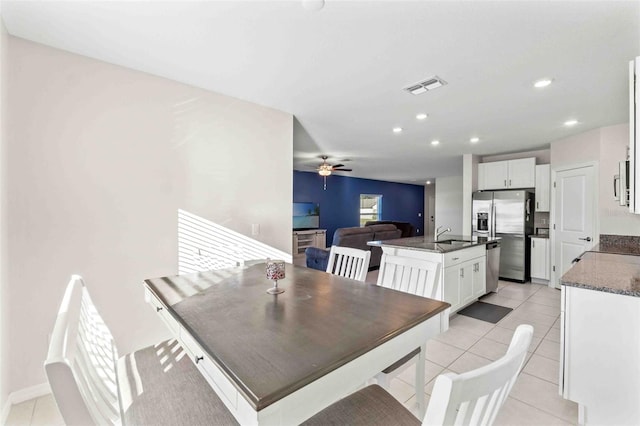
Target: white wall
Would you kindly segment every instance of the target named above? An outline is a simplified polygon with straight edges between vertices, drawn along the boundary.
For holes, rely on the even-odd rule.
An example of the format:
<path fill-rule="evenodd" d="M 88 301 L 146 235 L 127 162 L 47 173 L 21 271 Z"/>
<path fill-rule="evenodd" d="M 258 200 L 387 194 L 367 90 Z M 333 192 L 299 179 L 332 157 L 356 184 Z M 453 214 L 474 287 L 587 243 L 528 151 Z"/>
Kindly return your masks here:
<path fill-rule="evenodd" d="M 249 236 L 252 223 L 260 223 L 259 240 L 281 250 L 291 253 L 292 151 L 292 115 L 134 71 L 9 37 L 8 145 L 9 171 L 9 228 L 10 329 L 10 392 L 46 381 L 41 367 L 46 355 L 47 341 L 63 291 L 72 272 L 84 275 L 95 302 L 113 333 L 122 353 L 155 342 L 169 333 L 143 301 L 142 279 L 177 273 L 177 211 L 179 207 Z"/>
<path fill-rule="evenodd" d="M 618 205 L 613 193 L 613 176 L 618 173 L 618 162 L 626 159 L 626 148 L 629 142 L 629 129 L 628 122 L 596 129 L 568 138 L 551 143 L 551 168 L 561 165 L 593 161 L 597 161 L 599 166 L 599 175 L 598 179 L 599 191 L 599 230 L 601 234 L 634 235 L 640 235 L 640 216 L 629 213 L 628 208 Z"/>
<path fill-rule="evenodd" d="M 478 174 L 477 172 L 479 160 L 478 156 L 471 154 L 463 154 L 463 189 L 462 198 L 463 202 L 462 215 L 462 235 L 472 235 L 472 193 L 478 189 Z"/>
<path fill-rule="evenodd" d="M 425 185 L 424 196 L 425 207 L 424 208 L 424 236 L 434 236 L 435 214 L 435 189 L 436 183 L 431 183 L 433 184 Z"/>
<path fill-rule="evenodd" d="M 452 228 L 450 234 L 462 235 L 463 231 L 463 180 L 462 176 L 453 176 L 451 177 L 441 177 L 436 180 L 435 199 L 435 224 L 436 228 L 440 226 Z"/>
<path fill-rule="evenodd" d="M 481 163 L 490 162 L 508 160 L 525 158 L 536 157 L 536 164 L 550 164 L 550 149 L 541 149 L 543 150 L 538 150 L 506 154 L 502 154 L 482 157 Z"/>
<path fill-rule="evenodd" d="M 8 360 L 10 343 L 9 328 L 9 282 L 7 276 L 8 272 L 7 237 L 7 226 L 6 219 L 7 203 L 6 154 L 5 121 L 4 117 L 6 112 L 5 104 L 6 100 L 5 96 L 7 72 L 6 73 L 8 55 L 7 42 L 8 35 L 0 15 L 0 409 L 5 407 L 9 391 L 9 374 L 10 368 Z"/>

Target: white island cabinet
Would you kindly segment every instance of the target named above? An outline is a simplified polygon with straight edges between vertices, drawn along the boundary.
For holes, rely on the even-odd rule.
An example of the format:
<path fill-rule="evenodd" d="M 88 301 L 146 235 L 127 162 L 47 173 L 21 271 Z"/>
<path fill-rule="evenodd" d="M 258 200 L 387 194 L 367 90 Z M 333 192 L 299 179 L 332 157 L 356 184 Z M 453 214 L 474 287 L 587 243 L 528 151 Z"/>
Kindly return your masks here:
<path fill-rule="evenodd" d="M 440 270 L 438 279 L 435 284 L 436 288 L 429 292 L 437 299 L 452 304 L 448 314 L 453 314 L 476 300 L 486 293 L 486 242 L 470 241 L 470 237 L 462 237 L 456 236 L 454 244 L 443 242 L 437 242 L 427 237 L 417 237 L 373 242 L 368 244 L 380 246 L 385 254 L 416 259 L 426 260 L 440 264 Z"/>
<path fill-rule="evenodd" d="M 640 289 L 635 283 L 640 272 L 640 257 L 588 252 L 562 278 L 561 317 L 561 343 L 559 389 L 561 396 L 577 403 L 579 407 L 579 425 L 640 425 Z"/>

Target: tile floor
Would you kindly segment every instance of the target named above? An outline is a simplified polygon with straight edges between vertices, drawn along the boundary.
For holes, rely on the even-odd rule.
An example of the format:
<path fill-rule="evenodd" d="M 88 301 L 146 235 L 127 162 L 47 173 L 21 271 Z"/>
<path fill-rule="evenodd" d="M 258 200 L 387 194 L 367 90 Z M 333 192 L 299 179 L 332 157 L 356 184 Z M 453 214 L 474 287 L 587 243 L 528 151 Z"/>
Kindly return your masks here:
<path fill-rule="evenodd" d="M 483 301 L 513 308 L 512 312 L 496 325 L 460 315 L 453 316 L 450 321 L 450 330 L 427 343 L 425 389 L 428 397 L 432 390 L 436 376 L 444 372 L 464 372 L 487 364 L 504 354 L 515 328 L 522 323 L 528 323 L 534 326 L 534 336 L 527 361 L 521 374 L 496 421 L 496 425 L 562 425 L 577 424 L 577 405 L 558 396 L 560 291 L 536 284 L 519 284 L 500 281 L 498 293 L 484 297 Z M 18 425 L 25 426 L 45 425 L 56 426 L 64 424 L 51 395 L 47 395 L 13 406 L 6 422 L 8 426 Z M 414 367 L 407 369 L 391 381 L 391 394 L 411 409 L 414 405 L 415 398 L 413 384 Z M 367 282 L 376 282 L 377 270 L 367 276 Z"/>

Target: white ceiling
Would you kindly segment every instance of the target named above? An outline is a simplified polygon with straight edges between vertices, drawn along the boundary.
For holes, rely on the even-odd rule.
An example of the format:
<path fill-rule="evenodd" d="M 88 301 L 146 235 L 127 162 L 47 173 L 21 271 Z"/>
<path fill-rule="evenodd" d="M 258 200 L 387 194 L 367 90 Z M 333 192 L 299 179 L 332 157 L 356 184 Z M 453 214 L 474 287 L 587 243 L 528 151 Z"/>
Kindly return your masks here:
<path fill-rule="evenodd" d="M 1 11 L 9 34 L 126 67 L 154 74 L 292 113 L 296 116 L 294 132 L 294 169 L 313 170 L 322 154 L 331 155 L 330 162 L 343 162 L 354 169 L 352 176 L 422 184 L 426 179 L 461 174 L 463 153 L 487 155 L 545 148 L 552 141 L 594 128 L 628 121 L 628 60 L 640 54 L 640 1 L 585 1 L 517 1 L 350 1 L 328 0 L 321 11 L 306 10 L 300 1 L 120 2 L 2 1 Z M 415 97 L 403 91 L 403 87 L 436 74 L 449 85 Z M 533 81 L 541 77 L 552 77 L 555 83 L 544 90 L 532 88 Z M 570 117 L 581 122 L 571 129 L 562 125 Z M 421 111 L 430 115 L 423 123 L 414 118 Z M 469 137 L 478 136 L 482 141 L 472 146 Z M 391 133 L 394 126 L 405 128 L 401 134 Z M 429 144 L 434 138 L 442 142 L 436 148 Z"/>

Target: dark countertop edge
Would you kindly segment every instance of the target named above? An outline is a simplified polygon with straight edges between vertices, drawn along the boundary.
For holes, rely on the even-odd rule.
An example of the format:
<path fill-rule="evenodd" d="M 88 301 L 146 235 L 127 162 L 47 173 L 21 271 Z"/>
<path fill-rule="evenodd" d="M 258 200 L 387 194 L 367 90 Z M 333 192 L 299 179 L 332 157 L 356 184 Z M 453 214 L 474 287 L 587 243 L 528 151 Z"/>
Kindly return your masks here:
<path fill-rule="evenodd" d="M 571 282 L 569 281 L 561 280 L 561 285 L 579 288 L 588 290 L 599 291 L 613 294 L 630 296 L 635 297 L 640 297 L 640 291 L 635 291 L 615 289 L 609 287 L 603 286 L 596 286 L 588 284 Z"/>
<path fill-rule="evenodd" d="M 207 345 L 203 344 L 201 340 L 195 336 L 193 331 L 175 312 L 171 304 L 167 303 L 166 299 L 161 295 L 154 291 L 155 286 L 153 286 L 152 279 L 147 279 L 143 282 L 149 289 L 167 308 L 167 310 L 172 317 L 179 325 L 187 330 L 192 337 L 207 353 L 215 362 L 217 366 L 229 380 L 238 392 L 242 394 L 250 405 L 257 411 L 259 411 L 280 400 L 329 373 L 354 360 L 358 357 L 370 351 L 419 324 L 443 312 L 451 306 L 449 303 L 432 299 L 431 300 L 440 304 L 439 307 L 419 317 L 412 323 L 393 333 L 387 335 L 377 341 L 368 347 L 348 355 L 323 369 L 302 379 L 288 387 L 275 392 L 259 401 L 257 396 L 252 393 L 237 376 L 234 375 L 224 363 L 212 354 Z"/>
<path fill-rule="evenodd" d="M 391 247 L 410 250 L 430 252 L 431 253 L 444 254 L 465 249 L 471 248 L 490 243 L 500 241 L 501 237 L 493 237 L 481 242 L 475 241 L 470 241 L 469 245 L 459 246 L 458 245 L 442 244 L 443 248 L 441 249 L 434 249 L 405 245 L 398 243 L 396 243 L 403 239 L 387 240 L 368 241 L 366 245 L 378 247 Z M 427 242 L 424 244 L 438 244 L 438 242 Z M 458 238 L 448 238 L 453 239 L 458 240 Z"/>
<path fill-rule="evenodd" d="M 542 235 L 532 234 L 531 236 L 530 234 L 530 238 L 534 238 L 549 239 L 549 235 Z"/>

